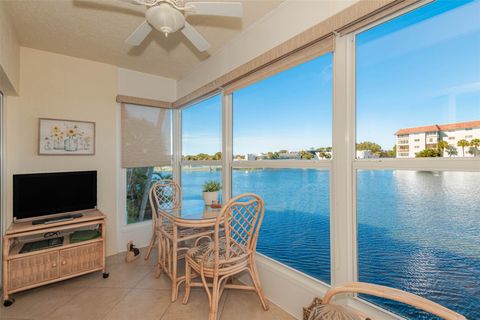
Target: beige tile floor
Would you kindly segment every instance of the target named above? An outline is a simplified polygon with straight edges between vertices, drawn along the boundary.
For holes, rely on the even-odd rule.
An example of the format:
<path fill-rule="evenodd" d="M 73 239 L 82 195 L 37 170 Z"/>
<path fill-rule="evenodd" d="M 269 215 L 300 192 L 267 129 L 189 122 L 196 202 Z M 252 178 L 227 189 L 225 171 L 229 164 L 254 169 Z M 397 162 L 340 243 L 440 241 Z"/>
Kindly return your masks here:
<path fill-rule="evenodd" d="M 162 275 L 160 279 L 154 279 L 154 267 L 156 256 L 152 256 L 149 261 L 145 261 L 142 257 L 131 263 L 125 263 L 123 254 L 107 257 L 107 266 L 111 276 L 107 279 L 103 279 L 101 273 L 94 273 L 66 281 L 34 289 L 13 295 L 15 303 L 7 308 L 0 306 L 0 319 L 11 320 L 17 319 L 28 320 L 32 319 L 65 320 L 128 320 L 132 319 L 151 320 L 200 320 L 207 319 L 208 311 L 208 301 L 203 289 L 196 289 L 192 291 L 189 303 L 185 305 L 181 304 L 182 291 L 179 300 L 174 303 L 170 303 L 170 283 L 166 276 Z M 262 309 L 257 297 L 254 293 L 225 290 L 222 298 L 220 308 L 220 320 L 254 320 L 258 319 L 267 320 L 289 320 L 294 318 L 278 307 L 270 303 L 270 310 L 266 312 Z"/>

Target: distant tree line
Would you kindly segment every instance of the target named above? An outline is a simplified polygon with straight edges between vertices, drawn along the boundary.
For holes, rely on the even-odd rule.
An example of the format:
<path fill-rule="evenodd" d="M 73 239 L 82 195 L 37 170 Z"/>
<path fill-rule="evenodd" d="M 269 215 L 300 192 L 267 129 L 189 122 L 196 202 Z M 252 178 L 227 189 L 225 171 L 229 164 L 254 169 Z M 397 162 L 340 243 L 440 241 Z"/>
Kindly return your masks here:
<path fill-rule="evenodd" d="M 320 152 L 319 153 L 320 158 L 330 159 L 331 157 L 332 147 L 319 147 L 321 148 L 313 149 L 308 151 L 304 150 L 298 152 L 299 157 L 304 160 L 309 160 L 314 158 L 316 152 Z M 183 160 L 191 161 L 204 160 L 221 160 L 222 156 L 222 152 L 218 152 L 213 155 L 211 155 L 204 153 L 200 153 L 196 155 L 187 155 L 183 156 Z M 271 160 L 275 160 L 280 159 L 280 154 L 289 154 L 289 150 L 283 149 L 278 151 L 272 152 L 270 151 L 265 153 L 267 159 Z M 234 155 L 234 159 L 241 160 L 246 160 L 246 155 L 239 155 Z"/>
<path fill-rule="evenodd" d="M 459 155 L 456 147 L 443 140 L 439 140 L 435 147 L 425 149 L 415 154 L 416 157 L 442 157 L 445 153 L 450 157 Z M 391 150 L 385 150 L 377 143 L 370 141 L 364 141 L 356 144 L 356 150 L 360 151 L 364 150 L 368 150 L 372 152 L 372 154 L 381 158 L 396 158 L 397 148 L 395 144 Z M 476 157 L 480 155 L 480 139 L 471 139 L 470 142 L 464 139 L 457 141 L 457 147 L 461 148 L 462 156 L 465 156 L 466 152 Z M 297 153 L 302 160 L 310 160 L 314 158 L 317 151 L 320 158 L 329 159 L 332 157 L 332 147 L 319 147 L 319 148 L 308 150 L 302 150 Z M 222 152 L 218 152 L 212 155 L 204 153 L 200 153 L 196 155 L 187 155 L 183 157 L 183 159 L 192 161 L 199 160 L 221 160 L 222 156 Z M 285 149 L 277 151 L 270 151 L 265 154 L 268 160 L 276 160 L 281 158 L 280 154 L 286 154 L 290 152 Z M 236 159 L 245 160 L 247 156 L 238 154 L 233 157 Z"/>
<path fill-rule="evenodd" d="M 358 145 L 356 145 L 358 151 L 368 150 L 372 152 L 375 155 L 382 158 L 395 158 L 396 156 L 396 146 L 395 144 L 391 150 L 383 150 L 381 146 L 379 144 L 369 141 L 364 141 L 356 144 Z"/>
<path fill-rule="evenodd" d="M 214 153 L 216 154 L 211 155 L 204 153 L 200 153 L 196 155 L 189 155 L 183 156 L 183 159 L 188 161 L 207 160 L 221 160 L 222 158 L 222 153 L 220 152 Z"/>

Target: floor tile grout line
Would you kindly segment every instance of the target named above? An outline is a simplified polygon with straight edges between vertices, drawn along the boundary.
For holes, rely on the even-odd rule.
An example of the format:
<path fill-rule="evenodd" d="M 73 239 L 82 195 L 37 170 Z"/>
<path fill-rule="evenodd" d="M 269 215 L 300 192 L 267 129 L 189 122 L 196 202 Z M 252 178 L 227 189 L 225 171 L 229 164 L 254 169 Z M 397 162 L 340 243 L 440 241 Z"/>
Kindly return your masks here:
<path fill-rule="evenodd" d="M 111 286 L 97 285 L 95 284 L 96 282 L 92 284 L 86 284 L 88 285 L 82 284 L 78 285 L 72 284 L 72 287 L 77 288 L 82 288 L 86 289 L 93 288 L 108 288 L 127 289 L 133 289 L 137 287 L 138 285 L 147 275 L 152 274 L 152 272 L 148 271 L 144 276 L 131 285 L 127 286 L 115 286 L 114 284 Z M 120 269 L 120 268 L 119 264 L 112 269 L 109 270 L 111 274 L 113 272 L 111 270 L 115 271 L 115 269 Z M 146 266 L 141 266 L 144 267 L 148 267 Z"/>
<path fill-rule="evenodd" d="M 59 309 L 63 307 L 64 305 L 69 303 L 72 301 L 81 294 L 85 291 L 89 289 L 87 288 L 77 288 L 79 292 L 77 293 L 72 295 L 70 299 L 69 299 L 62 305 L 60 305 L 55 308 L 54 308 L 49 312 L 45 315 L 48 318 L 49 315 L 51 315 Z M 64 289 L 67 290 L 69 289 Z"/>
<path fill-rule="evenodd" d="M 219 320 L 221 320 L 223 315 L 223 312 L 225 308 L 227 303 L 230 296 L 228 292 L 229 291 L 224 291 L 225 296 L 225 300 L 223 304 L 219 313 Z"/>
<path fill-rule="evenodd" d="M 162 314 L 158 320 L 162 320 L 166 314 L 168 310 L 169 310 L 173 303 L 170 302 L 167 307 Z"/>
<path fill-rule="evenodd" d="M 127 292 L 115 303 L 113 305 L 105 314 L 101 319 L 106 319 L 109 314 L 115 309 L 115 307 L 123 301 L 133 289 L 134 288 L 128 288 Z M 114 289 L 113 287 L 112 289 Z"/>
<path fill-rule="evenodd" d="M 148 276 L 154 274 L 154 273 L 152 270 L 151 272 L 147 272 L 144 277 L 143 277 L 135 284 L 134 289 L 140 289 L 142 288 L 137 288 L 140 283 Z M 159 279 L 154 278 L 154 279 L 159 280 Z"/>

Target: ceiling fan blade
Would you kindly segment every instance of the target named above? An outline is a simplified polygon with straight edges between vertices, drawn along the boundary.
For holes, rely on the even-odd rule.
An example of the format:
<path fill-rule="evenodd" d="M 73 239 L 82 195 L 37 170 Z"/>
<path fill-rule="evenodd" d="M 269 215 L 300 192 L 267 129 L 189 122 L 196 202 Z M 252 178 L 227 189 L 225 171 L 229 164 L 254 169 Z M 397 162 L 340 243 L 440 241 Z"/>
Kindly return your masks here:
<path fill-rule="evenodd" d="M 208 50 L 210 47 L 210 45 L 204 37 L 194 28 L 187 22 L 185 22 L 185 25 L 181 31 L 192 44 L 201 52 Z"/>
<path fill-rule="evenodd" d="M 131 45 L 136 46 L 140 45 L 152 30 L 152 28 L 147 21 L 145 21 L 140 25 L 139 25 L 135 31 L 127 38 L 126 43 L 130 44 Z"/>
<path fill-rule="evenodd" d="M 242 17 L 243 13 L 243 8 L 242 3 L 238 2 L 190 2 L 185 4 L 185 10 L 188 15 L 204 15 L 217 16 L 238 17 Z"/>

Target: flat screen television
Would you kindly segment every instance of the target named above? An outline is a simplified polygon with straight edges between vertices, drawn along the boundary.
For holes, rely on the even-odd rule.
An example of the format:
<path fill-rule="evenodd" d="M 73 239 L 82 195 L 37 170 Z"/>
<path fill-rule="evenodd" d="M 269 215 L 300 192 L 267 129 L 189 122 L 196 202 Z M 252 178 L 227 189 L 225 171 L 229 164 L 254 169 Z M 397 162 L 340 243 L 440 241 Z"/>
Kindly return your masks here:
<path fill-rule="evenodd" d="M 96 208 L 97 202 L 97 171 L 79 171 L 77 172 L 39 173 L 31 174 L 17 174 L 13 175 L 13 214 L 14 220 L 32 219 L 49 215 L 65 213 Z"/>

